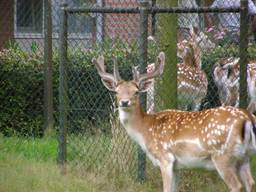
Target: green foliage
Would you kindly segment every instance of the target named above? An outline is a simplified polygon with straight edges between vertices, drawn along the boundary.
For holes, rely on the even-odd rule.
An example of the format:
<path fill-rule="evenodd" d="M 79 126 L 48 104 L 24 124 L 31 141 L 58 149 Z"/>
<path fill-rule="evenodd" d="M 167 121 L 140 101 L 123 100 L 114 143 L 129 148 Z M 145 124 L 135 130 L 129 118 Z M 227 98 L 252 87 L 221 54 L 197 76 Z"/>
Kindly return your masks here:
<path fill-rule="evenodd" d="M 0 106 L 1 110 L 0 117 L 0 131 L 6 134 L 9 134 L 14 132 L 36 134 L 41 134 L 40 130 L 42 126 L 42 117 L 41 117 L 43 101 L 40 97 L 43 93 L 43 84 L 42 61 L 40 53 L 31 53 L 25 52 L 15 46 L 14 48 L 5 49 L 0 52 L 0 74 L 1 78 L 0 101 L 1 99 Z"/>

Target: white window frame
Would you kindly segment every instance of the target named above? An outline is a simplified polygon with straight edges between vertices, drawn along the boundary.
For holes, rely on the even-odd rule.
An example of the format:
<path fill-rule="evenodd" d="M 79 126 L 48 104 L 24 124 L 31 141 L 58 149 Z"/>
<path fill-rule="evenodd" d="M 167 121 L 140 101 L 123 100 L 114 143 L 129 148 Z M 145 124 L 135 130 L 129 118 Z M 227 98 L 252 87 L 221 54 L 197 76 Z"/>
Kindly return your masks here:
<path fill-rule="evenodd" d="M 42 7 L 43 5 L 42 12 L 43 10 L 42 19 L 42 31 L 41 33 L 37 33 L 33 32 L 27 33 L 18 32 L 17 29 L 17 0 L 15 0 L 14 3 L 14 37 L 17 38 L 25 38 L 30 39 L 39 38 L 43 38 L 44 24 L 44 0 L 42 0 L 43 2 Z"/>
<path fill-rule="evenodd" d="M 44 0 L 43 1 L 43 5 L 42 12 L 43 10 L 42 19 L 42 31 L 41 33 L 37 33 L 33 32 L 27 33 L 18 32 L 17 29 L 17 0 L 14 0 L 14 37 L 18 39 L 21 38 L 26 39 L 40 39 L 44 37 L 44 13 L 45 15 L 44 6 Z M 100 15 L 96 17 L 96 39 L 100 41 L 102 41 L 103 37 L 102 32 L 103 34 L 103 24 L 102 26 L 103 20 L 103 16 L 102 14 L 98 14 Z M 93 34 L 89 33 L 69 33 L 68 36 L 69 39 L 89 39 L 93 38 Z M 52 38 L 55 39 L 59 38 L 59 33 L 53 32 L 52 34 Z M 103 4 L 102 0 L 96 0 L 96 4 L 99 6 L 102 6 Z"/>

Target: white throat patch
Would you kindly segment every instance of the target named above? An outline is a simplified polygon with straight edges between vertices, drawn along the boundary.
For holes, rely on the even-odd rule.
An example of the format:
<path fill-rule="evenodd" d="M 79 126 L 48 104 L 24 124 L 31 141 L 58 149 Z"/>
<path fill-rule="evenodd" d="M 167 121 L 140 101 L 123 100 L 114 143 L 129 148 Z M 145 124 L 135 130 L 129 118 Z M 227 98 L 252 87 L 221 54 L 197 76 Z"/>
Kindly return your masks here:
<path fill-rule="evenodd" d="M 119 115 L 120 121 L 122 125 L 126 130 L 128 134 L 136 143 L 140 145 L 143 150 L 146 151 L 145 141 L 141 133 L 140 134 L 134 126 L 133 128 L 130 121 L 129 123 L 130 119 L 130 113 L 123 110 L 119 108 Z"/>

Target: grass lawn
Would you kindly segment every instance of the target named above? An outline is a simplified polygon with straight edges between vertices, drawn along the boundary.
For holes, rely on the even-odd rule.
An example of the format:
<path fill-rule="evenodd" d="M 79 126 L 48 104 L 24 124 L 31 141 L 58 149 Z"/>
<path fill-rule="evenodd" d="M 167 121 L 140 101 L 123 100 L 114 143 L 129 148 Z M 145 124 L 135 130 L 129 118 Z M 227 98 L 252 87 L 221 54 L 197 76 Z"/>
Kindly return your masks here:
<path fill-rule="evenodd" d="M 136 182 L 132 174 L 125 174 L 125 171 L 121 170 L 119 172 L 105 173 L 101 171 L 96 174 L 87 169 L 83 168 L 84 162 L 80 164 L 72 165 L 72 160 L 68 160 L 67 172 L 64 176 L 60 174 L 59 168 L 56 164 L 57 148 L 57 140 L 52 137 L 41 139 L 31 139 L 12 137 L 7 138 L 0 136 L 0 192 L 73 192 L 77 192 L 81 191 L 86 192 L 150 192 L 161 191 L 161 180 L 158 168 L 153 168 L 149 162 L 147 165 L 147 182 L 140 184 Z M 178 191 L 183 192 L 223 192 L 227 191 L 225 185 L 216 173 L 202 170 L 198 170 L 194 171 L 178 171 Z M 252 165 L 255 180 L 256 178 L 256 158 L 254 158 Z M 75 159 L 75 155 L 74 153 L 71 159 Z M 104 138 L 105 141 L 109 142 L 109 140 Z M 84 160 L 90 159 L 87 156 Z M 71 139 L 76 143 L 76 139 Z M 105 151 L 106 146 L 103 146 Z"/>

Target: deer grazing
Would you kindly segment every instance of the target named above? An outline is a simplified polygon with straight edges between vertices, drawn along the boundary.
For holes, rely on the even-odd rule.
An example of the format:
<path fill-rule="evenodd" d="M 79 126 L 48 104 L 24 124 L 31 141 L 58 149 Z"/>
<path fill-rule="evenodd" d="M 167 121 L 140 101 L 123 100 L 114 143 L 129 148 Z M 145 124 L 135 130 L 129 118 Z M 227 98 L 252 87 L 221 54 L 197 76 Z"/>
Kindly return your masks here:
<path fill-rule="evenodd" d="M 204 110 L 199 112 L 191 112 L 176 110 L 166 110 L 150 114 L 144 112 L 140 104 L 138 93 L 147 91 L 151 85 L 155 77 L 159 76 L 163 73 L 165 61 L 165 55 L 162 51 L 158 56 L 154 71 L 151 73 L 140 74 L 136 68 L 133 68 L 133 80 L 129 81 L 122 80 L 119 74 L 117 64 L 114 62 L 113 74 L 106 72 L 103 55 L 92 61 L 95 65 L 103 83 L 108 90 L 116 92 L 116 97 L 120 122 L 132 139 L 137 142 L 151 160 L 153 164 L 160 167 L 163 183 L 163 192 L 173 192 L 175 189 L 175 178 L 174 169 L 178 168 L 203 167 L 209 169 L 216 169 L 228 187 L 231 192 L 239 192 L 244 185 L 247 192 L 252 192 L 254 183 L 250 168 L 250 159 L 251 155 L 256 153 L 256 133 L 255 122 L 252 116 L 247 110 L 235 108 L 230 106 Z"/>
<path fill-rule="evenodd" d="M 231 58 L 226 58 L 222 59 L 216 63 L 214 69 L 213 73 L 215 84 L 217 85 L 219 97 L 222 105 L 223 106 L 231 105 L 232 106 L 238 107 L 239 103 L 239 58 L 229 57 Z M 249 104 L 247 108 L 251 113 L 252 113 L 256 112 L 256 61 L 250 61 L 247 68 L 247 87 L 249 99 Z"/>

